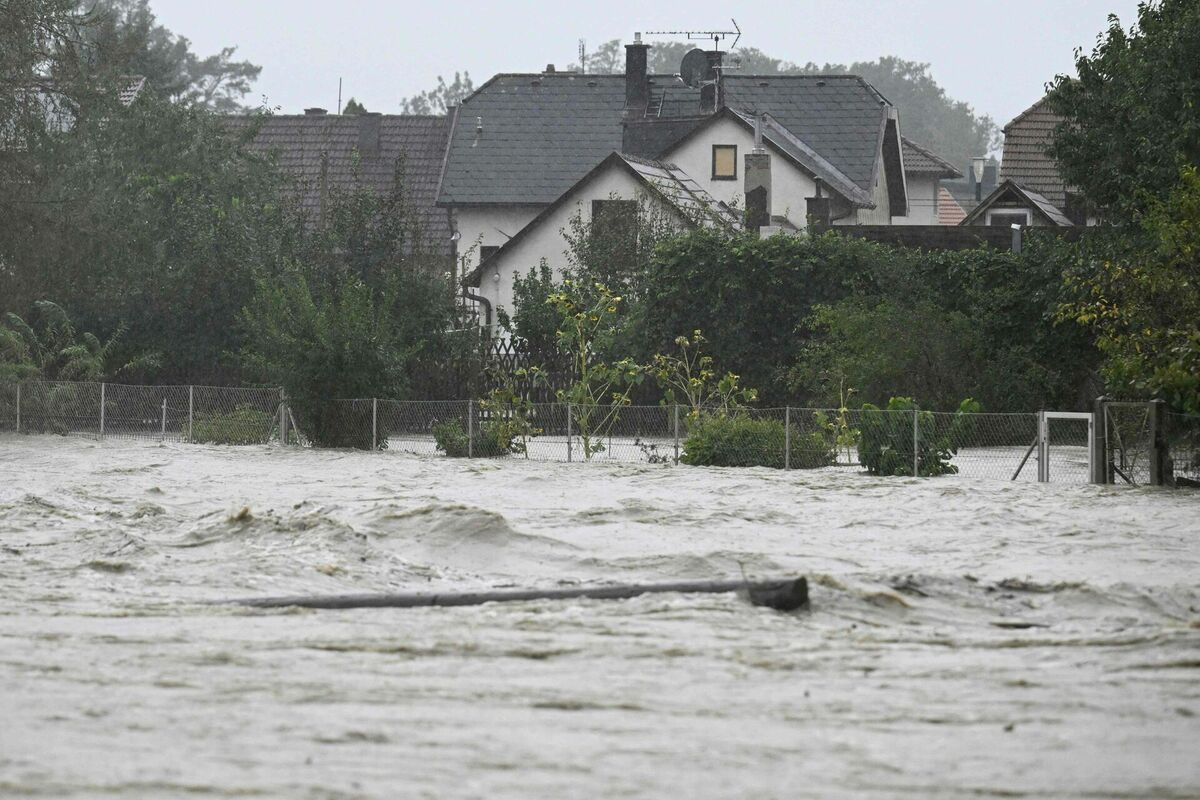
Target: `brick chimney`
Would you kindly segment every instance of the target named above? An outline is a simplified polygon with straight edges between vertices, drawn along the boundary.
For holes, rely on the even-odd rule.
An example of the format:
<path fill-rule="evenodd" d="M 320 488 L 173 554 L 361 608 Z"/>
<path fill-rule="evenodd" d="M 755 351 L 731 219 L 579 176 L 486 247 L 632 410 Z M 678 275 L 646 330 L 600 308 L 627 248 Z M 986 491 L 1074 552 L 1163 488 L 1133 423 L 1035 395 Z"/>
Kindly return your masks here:
<path fill-rule="evenodd" d="M 771 224 L 772 211 L 771 188 L 771 156 L 763 145 L 762 136 L 763 118 L 760 114 L 755 120 L 755 144 L 753 150 L 744 156 L 744 192 L 746 208 L 746 228 L 755 231 Z"/>
<path fill-rule="evenodd" d="M 363 157 L 378 157 L 380 150 L 380 134 L 382 113 L 378 112 L 365 112 L 358 116 L 358 150 Z"/>
<path fill-rule="evenodd" d="M 625 112 L 626 118 L 640 118 L 645 116 L 649 101 L 649 87 L 647 68 L 649 46 L 642 42 L 640 32 L 635 34 L 634 42 L 626 46 L 626 59 L 625 82 L 626 93 Z"/>
<path fill-rule="evenodd" d="M 327 114 L 327 110 L 323 108 L 317 107 L 312 107 L 304 109 L 304 114 L 307 116 L 322 116 Z"/>

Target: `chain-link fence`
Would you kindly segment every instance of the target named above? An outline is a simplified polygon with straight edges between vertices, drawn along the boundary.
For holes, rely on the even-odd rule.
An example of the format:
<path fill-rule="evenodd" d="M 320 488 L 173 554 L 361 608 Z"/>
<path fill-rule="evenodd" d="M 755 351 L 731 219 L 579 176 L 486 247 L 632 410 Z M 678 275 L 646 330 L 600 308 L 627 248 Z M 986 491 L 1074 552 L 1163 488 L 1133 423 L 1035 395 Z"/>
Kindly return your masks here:
<path fill-rule="evenodd" d="M 0 430 L 32 434 L 46 433 L 220 444 L 262 444 L 279 440 L 279 417 L 282 406 L 280 390 L 192 386 L 142 386 L 106 383 L 62 382 L 25 382 L 18 384 L 0 384 Z"/>
<path fill-rule="evenodd" d="M 1177 485 L 1200 487 L 1200 415 L 1189 415 L 1167 412 L 1163 416 L 1163 433 L 1170 461 L 1171 482 Z"/>
<path fill-rule="evenodd" d="M 283 441 L 291 445 L 352 448 L 431 456 L 581 462 L 670 463 L 723 467 L 764 467 L 789 470 L 842 469 L 894 476 L 960 475 L 969 478 L 1083 483 L 1093 478 L 1093 416 L 1080 414 L 996 413 L 947 413 L 913 410 L 773 408 L 699 413 L 683 405 L 631 406 L 475 401 L 404 401 L 364 399 L 289 402 L 280 389 L 185 386 L 136 386 L 101 383 L 30 382 L 0 384 L 0 431 L 131 438 L 240 446 Z M 1173 474 L 1184 482 L 1200 480 L 1200 418 L 1169 413 L 1162 417 L 1161 435 L 1153 433 L 1147 403 L 1111 403 L 1094 420 L 1105 438 L 1111 472 L 1138 486 L 1150 482 L 1147 453 L 1156 437 L 1168 443 Z"/>

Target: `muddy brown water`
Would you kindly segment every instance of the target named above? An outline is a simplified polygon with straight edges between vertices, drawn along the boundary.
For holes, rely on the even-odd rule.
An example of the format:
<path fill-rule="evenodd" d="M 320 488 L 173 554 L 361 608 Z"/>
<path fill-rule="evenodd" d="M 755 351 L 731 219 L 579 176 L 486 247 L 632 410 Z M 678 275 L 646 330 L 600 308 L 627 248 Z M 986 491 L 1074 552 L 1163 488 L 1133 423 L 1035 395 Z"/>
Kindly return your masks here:
<path fill-rule="evenodd" d="M 460 461 L 390 454 L 210 447 L 0 435 L 0 797 L 269 797 L 308 798 L 481 797 L 1200 797 L 1200 494 L 1186 492 L 943 478 L 876 478 L 839 471 L 718 470 L 654 465 Z M 732 578 L 807 574 L 812 610 L 784 615 L 728 596 L 654 595 L 623 601 L 531 602 L 452 609 L 260 610 L 211 605 L 208 601 L 251 596 Z"/>

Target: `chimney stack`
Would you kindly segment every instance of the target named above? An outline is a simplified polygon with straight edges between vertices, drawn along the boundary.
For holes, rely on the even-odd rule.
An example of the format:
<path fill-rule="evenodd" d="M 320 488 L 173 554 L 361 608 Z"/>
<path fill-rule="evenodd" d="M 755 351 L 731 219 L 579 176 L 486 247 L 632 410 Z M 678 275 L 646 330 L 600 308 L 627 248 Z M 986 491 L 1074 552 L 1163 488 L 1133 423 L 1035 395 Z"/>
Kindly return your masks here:
<path fill-rule="evenodd" d="M 363 157 L 377 157 L 380 152 L 380 134 L 382 113 L 378 112 L 366 112 L 358 116 L 358 150 Z"/>
<path fill-rule="evenodd" d="M 758 230 L 771 224 L 772 211 L 771 188 L 771 157 L 762 143 L 763 114 L 755 118 L 755 146 L 752 152 L 744 155 L 744 170 L 746 217 L 746 227 L 750 230 Z"/>
<path fill-rule="evenodd" d="M 304 114 L 307 116 L 319 116 L 326 115 L 327 111 L 326 109 L 318 107 L 313 107 L 304 109 Z"/>
<path fill-rule="evenodd" d="M 707 59 L 707 63 L 701 86 L 700 97 L 701 112 L 706 113 L 711 113 L 722 107 L 724 103 L 721 82 L 721 70 L 723 53 L 719 51 L 709 51 L 705 53 Z"/>
<path fill-rule="evenodd" d="M 649 101 L 649 86 L 647 68 L 649 46 L 641 41 L 641 32 L 637 32 L 632 44 L 626 45 L 626 60 L 625 81 L 626 93 L 625 114 L 626 118 L 640 118 L 645 116 Z"/>

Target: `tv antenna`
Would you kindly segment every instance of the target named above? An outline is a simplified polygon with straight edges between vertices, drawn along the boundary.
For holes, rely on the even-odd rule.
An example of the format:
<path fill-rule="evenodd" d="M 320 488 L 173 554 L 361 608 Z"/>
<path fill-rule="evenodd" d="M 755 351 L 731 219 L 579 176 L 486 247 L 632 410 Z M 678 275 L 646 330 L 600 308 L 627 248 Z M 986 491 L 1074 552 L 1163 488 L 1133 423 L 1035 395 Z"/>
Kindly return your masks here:
<path fill-rule="evenodd" d="M 645 35 L 680 36 L 684 36 L 689 40 L 711 40 L 713 44 L 713 49 L 719 51 L 721 42 L 730 36 L 734 37 L 733 43 L 728 47 L 730 51 L 736 47 L 742 33 L 735 19 L 731 19 L 734 30 L 730 31 L 711 30 L 703 31 L 698 30 L 662 31 L 647 31 Z"/>
<path fill-rule="evenodd" d="M 578 40 L 578 60 L 580 74 L 586 74 L 587 65 L 586 62 L 586 40 L 582 38 Z"/>

